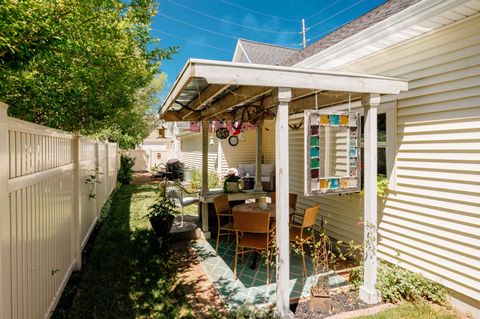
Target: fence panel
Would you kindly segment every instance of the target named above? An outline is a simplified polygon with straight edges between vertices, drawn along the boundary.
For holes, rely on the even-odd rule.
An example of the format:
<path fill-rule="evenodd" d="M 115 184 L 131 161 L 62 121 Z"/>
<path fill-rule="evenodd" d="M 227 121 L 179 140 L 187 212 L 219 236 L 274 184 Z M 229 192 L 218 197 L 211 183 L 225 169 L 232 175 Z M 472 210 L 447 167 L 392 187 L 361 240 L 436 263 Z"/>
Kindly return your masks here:
<path fill-rule="evenodd" d="M 78 137 L 70 133 L 57 130 L 7 117 L 7 105 L 0 103 L 0 185 L 0 318 L 47 318 L 55 306 L 72 271 L 81 266 L 81 252 L 98 218 L 98 212 L 115 186 L 117 163 L 117 145 L 113 143 L 102 143 Z"/>

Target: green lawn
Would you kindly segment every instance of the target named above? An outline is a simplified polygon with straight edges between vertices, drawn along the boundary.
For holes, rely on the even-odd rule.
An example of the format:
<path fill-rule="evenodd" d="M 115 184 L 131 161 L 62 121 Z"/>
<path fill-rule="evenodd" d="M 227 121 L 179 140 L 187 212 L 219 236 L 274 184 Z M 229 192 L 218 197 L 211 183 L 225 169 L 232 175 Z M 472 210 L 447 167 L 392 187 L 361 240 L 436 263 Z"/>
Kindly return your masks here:
<path fill-rule="evenodd" d="M 88 262 L 84 267 L 78 287 L 78 291 L 72 302 L 62 303 L 52 318 L 188 318 L 193 318 L 190 308 L 175 276 L 178 266 L 170 255 L 160 253 L 148 220 L 143 217 L 148 206 L 154 201 L 156 194 L 154 185 L 127 185 L 120 188 L 113 198 L 110 214 L 106 219 L 98 234 Z"/>
<path fill-rule="evenodd" d="M 423 319 L 456 319 L 460 317 L 457 314 L 444 308 L 423 303 L 407 303 L 381 312 L 377 314 L 368 316 L 356 317 L 356 319 Z"/>

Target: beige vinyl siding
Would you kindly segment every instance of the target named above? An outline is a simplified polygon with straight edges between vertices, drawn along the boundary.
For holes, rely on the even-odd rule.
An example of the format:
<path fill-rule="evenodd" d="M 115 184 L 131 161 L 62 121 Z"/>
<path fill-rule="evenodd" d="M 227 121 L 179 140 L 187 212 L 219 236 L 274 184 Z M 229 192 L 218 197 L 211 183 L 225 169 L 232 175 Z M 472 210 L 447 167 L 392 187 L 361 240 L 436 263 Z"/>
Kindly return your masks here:
<path fill-rule="evenodd" d="M 180 160 L 184 163 L 187 170 L 195 168 L 202 170 L 202 136 L 201 132 L 196 134 L 189 135 L 181 137 L 181 158 Z M 217 172 L 217 140 L 218 139 L 214 138 L 214 145 L 209 145 L 208 160 L 208 172 Z"/>
<path fill-rule="evenodd" d="M 275 163 L 275 121 L 273 120 L 266 120 L 265 122 L 264 120 L 263 133 L 263 137 L 262 141 L 263 147 L 263 159 L 264 163 Z"/>
<path fill-rule="evenodd" d="M 222 150 L 221 155 L 221 168 L 222 176 L 226 175 L 229 168 L 238 168 L 240 163 L 255 163 L 256 155 L 256 130 L 249 130 L 244 133 L 245 140 L 240 142 L 234 147 L 228 144 L 228 138 L 220 141 Z M 180 137 L 181 141 L 181 161 L 185 163 L 187 169 L 192 168 L 202 169 L 202 138 L 201 133 L 197 133 Z M 273 120 L 266 120 L 264 126 L 262 143 L 264 163 L 275 163 L 275 136 L 274 130 L 275 124 Z M 214 145 L 209 145 L 208 166 L 209 171 L 218 171 L 218 139 L 214 136 Z"/>
<path fill-rule="evenodd" d="M 235 146 L 231 146 L 228 142 L 228 138 L 221 141 L 222 151 L 222 168 L 223 174 L 226 174 L 228 168 L 238 168 L 240 163 L 255 163 L 256 153 L 256 135 L 255 130 L 250 130 L 243 133 L 245 140 L 240 142 Z"/>
<path fill-rule="evenodd" d="M 420 38 L 388 49 L 339 69 L 343 71 L 352 71 L 406 78 L 410 80 L 408 92 L 395 96 L 382 96 L 382 102 L 398 100 L 397 119 L 396 190 L 391 190 L 384 207 L 379 205 L 379 256 L 413 270 L 418 271 L 450 288 L 475 300 L 480 300 L 480 89 L 480 16 L 476 15 Z M 356 218 L 362 214 L 361 201 L 333 196 L 327 196 L 320 199 L 322 214 L 327 217 L 327 230 L 338 239 L 361 239 L 361 228 L 355 226 Z M 301 192 L 302 188 L 303 165 L 301 159 L 303 133 L 298 131 L 291 134 L 291 190 Z M 298 202 L 300 207 L 311 205 L 312 201 L 301 196 Z"/>

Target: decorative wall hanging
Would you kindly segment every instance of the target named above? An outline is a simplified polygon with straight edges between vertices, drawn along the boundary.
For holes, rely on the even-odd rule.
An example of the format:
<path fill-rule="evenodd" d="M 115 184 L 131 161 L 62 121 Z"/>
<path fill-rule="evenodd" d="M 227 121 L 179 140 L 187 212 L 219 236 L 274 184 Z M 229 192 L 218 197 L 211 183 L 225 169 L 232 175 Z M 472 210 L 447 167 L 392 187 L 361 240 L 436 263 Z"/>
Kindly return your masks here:
<path fill-rule="evenodd" d="M 225 127 L 221 127 L 223 128 L 218 128 L 216 131 L 216 137 L 219 139 L 225 139 L 229 136 L 229 132 L 227 128 Z"/>
<path fill-rule="evenodd" d="M 235 135 L 231 135 L 233 136 L 230 136 L 228 141 L 231 146 L 236 146 L 239 142 L 239 140 L 237 136 Z"/>
<path fill-rule="evenodd" d="M 305 185 L 304 190 L 306 196 L 312 196 L 336 193 L 348 193 L 360 191 L 360 162 L 360 117 L 359 113 L 353 112 L 325 112 L 314 110 L 307 110 L 304 112 L 305 134 Z"/>

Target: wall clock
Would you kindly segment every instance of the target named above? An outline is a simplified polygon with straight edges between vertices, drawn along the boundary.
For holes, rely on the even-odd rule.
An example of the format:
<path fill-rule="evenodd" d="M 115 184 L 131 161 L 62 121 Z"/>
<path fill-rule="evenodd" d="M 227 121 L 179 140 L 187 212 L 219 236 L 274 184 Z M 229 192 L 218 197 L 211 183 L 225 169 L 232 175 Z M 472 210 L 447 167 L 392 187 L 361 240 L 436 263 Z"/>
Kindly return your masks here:
<path fill-rule="evenodd" d="M 229 137 L 228 141 L 231 146 L 236 146 L 238 144 L 239 140 L 237 136 L 233 135 Z"/>

